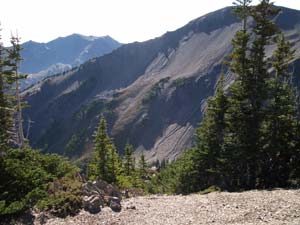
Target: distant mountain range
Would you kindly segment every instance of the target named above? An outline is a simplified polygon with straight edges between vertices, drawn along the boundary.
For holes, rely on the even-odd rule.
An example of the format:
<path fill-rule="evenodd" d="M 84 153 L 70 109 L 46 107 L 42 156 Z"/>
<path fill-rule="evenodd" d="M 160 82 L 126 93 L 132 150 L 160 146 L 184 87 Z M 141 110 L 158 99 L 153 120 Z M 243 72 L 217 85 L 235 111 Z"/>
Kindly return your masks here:
<path fill-rule="evenodd" d="M 232 8 L 228 7 L 223 9 L 213 12 L 192 21 L 185 26 L 173 32 L 169 32 L 158 38 L 143 42 L 139 42 L 123 45 L 109 54 L 93 59 L 66 73 L 47 79 L 27 90 L 25 94 L 31 107 L 27 109 L 25 118 L 30 117 L 34 122 L 30 134 L 30 139 L 33 146 L 42 149 L 46 152 L 56 152 L 74 157 L 85 157 L 90 151 L 92 144 L 92 135 L 99 120 L 99 115 L 103 114 L 108 121 L 110 131 L 121 153 L 127 140 L 134 145 L 137 155 L 143 150 L 148 160 L 160 160 L 165 159 L 174 160 L 186 148 L 192 145 L 194 132 L 200 121 L 205 107 L 206 99 L 213 94 L 221 69 L 223 60 L 232 49 L 231 41 L 236 31 L 242 26 L 232 12 Z M 300 59 L 300 11 L 282 8 L 282 12 L 274 19 L 289 39 L 296 50 L 296 57 Z M 295 73 L 300 74 L 300 60 L 295 60 Z M 235 79 L 228 73 L 225 79 L 228 85 Z M 270 46 L 266 51 L 269 56 L 274 46 Z"/>
<path fill-rule="evenodd" d="M 23 49 L 21 53 L 24 60 L 21 62 L 20 71 L 29 75 L 28 79 L 22 84 L 24 88 L 29 86 L 49 76 L 56 74 L 61 73 L 79 65 L 92 58 L 101 56 L 110 52 L 119 47 L 121 44 L 109 36 L 100 37 L 88 36 L 77 34 L 73 34 L 65 37 L 60 37 L 47 43 L 41 43 L 30 41 L 22 44 Z"/>

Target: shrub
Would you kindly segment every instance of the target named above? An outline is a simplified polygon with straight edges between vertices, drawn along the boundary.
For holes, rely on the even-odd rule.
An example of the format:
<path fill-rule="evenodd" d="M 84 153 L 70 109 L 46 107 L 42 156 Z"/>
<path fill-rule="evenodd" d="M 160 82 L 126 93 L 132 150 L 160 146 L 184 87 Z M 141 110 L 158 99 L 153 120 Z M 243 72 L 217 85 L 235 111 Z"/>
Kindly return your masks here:
<path fill-rule="evenodd" d="M 48 211 L 55 216 L 62 217 L 69 215 L 74 215 L 79 212 L 82 206 L 81 189 L 81 182 L 74 178 L 73 179 L 68 177 L 64 177 L 56 180 L 51 182 L 47 185 L 47 193 L 48 193 L 47 197 L 40 200 L 37 204 L 37 209 L 44 210 Z"/>
<path fill-rule="evenodd" d="M 56 180 L 67 177 L 74 180 L 75 179 L 71 177 L 80 170 L 72 165 L 63 158 L 55 154 L 50 154 L 44 155 L 37 151 L 29 149 L 24 150 L 14 149 L 6 151 L 6 154 L 0 157 L 0 181 L 1 179 L 0 188 L 0 215 L 9 215 L 21 212 L 34 206 L 39 200 L 46 199 L 49 197 L 47 190 L 48 185 L 47 184 Z"/>

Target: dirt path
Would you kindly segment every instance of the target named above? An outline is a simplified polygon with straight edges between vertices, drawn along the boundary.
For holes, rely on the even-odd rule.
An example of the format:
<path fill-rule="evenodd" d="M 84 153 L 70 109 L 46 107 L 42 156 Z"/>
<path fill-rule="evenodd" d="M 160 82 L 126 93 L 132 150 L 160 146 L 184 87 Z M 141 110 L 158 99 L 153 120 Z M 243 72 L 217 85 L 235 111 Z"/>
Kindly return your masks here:
<path fill-rule="evenodd" d="M 64 219 L 52 219 L 48 220 L 47 225 L 75 225 L 79 224 L 96 225 L 108 224 L 121 225 L 156 225 L 211 224 L 216 225 L 233 224 L 237 225 L 264 224 L 279 225 L 283 224 L 294 225 L 300 225 L 300 190 L 275 190 L 271 191 L 252 191 L 237 193 L 213 193 L 205 195 L 200 195 L 196 194 L 185 196 L 160 196 L 156 195 L 144 197 L 137 197 L 123 201 L 121 213 L 113 213 L 110 208 L 104 208 L 99 214 L 93 215 L 83 211 L 77 216 Z"/>

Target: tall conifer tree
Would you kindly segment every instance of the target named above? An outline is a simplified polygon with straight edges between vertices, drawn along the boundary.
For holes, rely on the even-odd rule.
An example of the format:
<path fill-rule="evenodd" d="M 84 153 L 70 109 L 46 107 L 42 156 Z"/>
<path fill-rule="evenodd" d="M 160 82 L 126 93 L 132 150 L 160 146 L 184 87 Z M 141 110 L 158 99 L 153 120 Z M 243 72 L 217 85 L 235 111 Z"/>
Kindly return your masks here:
<path fill-rule="evenodd" d="M 255 187 L 259 169 L 258 160 L 260 156 L 260 144 L 259 146 L 261 125 L 265 115 L 265 108 L 264 104 L 268 99 L 267 91 L 268 87 L 267 82 L 270 77 L 268 70 L 268 64 L 266 61 L 265 49 L 266 45 L 270 44 L 271 38 L 276 34 L 277 30 L 276 25 L 269 19 L 278 13 L 278 9 L 274 9 L 273 4 L 266 0 L 262 0 L 259 4 L 251 9 L 250 13 L 254 20 L 253 35 L 253 40 L 250 46 L 248 45 L 250 35 L 244 32 L 241 36 L 239 31 L 233 41 L 234 51 L 230 58 L 231 62 L 229 64 L 231 70 L 238 76 L 236 81 L 230 90 L 231 95 L 230 100 L 230 106 L 227 113 L 228 129 L 228 133 L 226 139 L 226 150 L 228 154 L 228 159 L 231 165 L 228 176 L 232 186 L 251 188 Z"/>
<path fill-rule="evenodd" d="M 108 181 L 108 167 L 107 169 L 108 161 L 108 154 L 110 141 L 109 137 L 107 133 L 107 125 L 106 120 L 102 117 L 101 117 L 98 128 L 97 129 L 94 134 L 94 142 L 93 157 L 92 161 L 88 166 L 88 175 L 91 179 L 95 179 L 97 178 Z"/>
<path fill-rule="evenodd" d="M 4 48 L 1 42 L 0 45 L 0 126 L 0 143 L 1 151 L 4 151 L 13 145 L 17 145 L 22 148 L 24 148 L 24 145 L 20 144 L 19 140 L 19 133 L 23 134 L 22 124 L 20 126 L 22 132 L 19 132 L 13 128 L 15 128 L 15 113 L 18 112 L 18 124 L 22 123 L 21 104 L 20 94 L 16 86 L 20 80 L 26 77 L 18 75 L 18 64 L 21 60 L 20 53 L 21 48 L 19 44 L 14 37 L 12 39 L 13 46 L 10 48 Z"/>
<path fill-rule="evenodd" d="M 140 157 L 139 164 L 139 171 L 141 178 L 145 178 L 147 175 L 147 170 L 148 166 L 146 161 L 145 158 L 144 152 L 143 151 Z"/>
<path fill-rule="evenodd" d="M 273 60 L 272 64 L 275 70 L 275 75 L 269 81 L 269 103 L 266 112 L 264 123 L 263 121 L 261 141 L 262 147 L 261 161 L 262 167 L 261 182 L 266 188 L 271 187 L 278 186 L 282 187 L 286 186 L 291 171 L 290 164 L 295 153 L 296 112 L 295 103 L 295 92 L 292 83 L 291 74 L 289 71 L 289 64 L 293 58 L 293 52 L 289 43 L 285 41 L 283 34 L 277 38 L 277 48 L 273 56 Z"/>
<path fill-rule="evenodd" d="M 133 156 L 133 147 L 128 142 L 125 147 L 125 149 L 123 161 L 124 171 L 126 176 L 131 176 L 134 171 L 135 166 L 135 162 Z"/>
<path fill-rule="evenodd" d="M 8 149 L 11 138 L 12 123 L 11 118 L 11 110 L 12 112 L 11 106 L 9 103 L 8 94 L 7 96 L 8 89 L 10 85 L 8 82 L 7 78 L 7 74 L 4 68 L 8 66 L 5 57 L 5 50 L 2 44 L 1 39 L 1 35 L 0 37 L 0 154 L 5 152 Z"/>
<path fill-rule="evenodd" d="M 120 159 L 115 146 L 112 140 L 112 139 L 109 140 L 108 149 L 108 160 L 107 164 L 108 176 L 108 182 L 112 183 L 116 182 L 117 176 L 119 175 L 120 171 Z"/>
<path fill-rule="evenodd" d="M 7 50 L 8 54 L 9 66 L 10 67 L 9 74 L 12 79 L 13 83 L 13 92 L 15 96 L 14 98 L 15 102 L 16 124 L 16 141 L 19 148 L 23 149 L 27 146 L 26 145 L 23 128 L 22 109 L 24 105 L 21 98 L 20 81 L 22 79 L 26 78 L 26 75 L 20 74 L 19 71 L 19 65 L 22 59 L 21 54 L 21 52 L 22 48 L 20 44 L 20 40 L 18 36 L 12 36 L 11 38 L 11 42 L 12 46 Z"/>
<path fill-rule="evenodd" d="M 92 160 L 88 165 L 87 172 L 89 178 L 93 180 L 97 179 L 101 179 L 106 181 L 110 183 L 116 182 L 118 176 L 120 172 L 120 159 L 114 143 L 112 139 L 109 136 L 107 132 L 107 123 L 105 119 L 101 117 L 98 127 L 94 134 L 94 146 Z"/>
<path fill-rule="evenodd" d="M 222 159 L 224 139 L 224 134 L 226 125 L 225 122 L 225 115 L 228 105 L 227 97 L 224 92 L 224 75 L 222 74 L 219 82 L 217 87 L 215 96 L 208 100 L 206 113 L 201 125 L 197 130 L 196 136 L 197 138 L 197 148 L 201 165 L 202 174 L 201 177 L 202 182 L 204 183 L 203 186 L 207 186 L 215 184 L 220 182 L 220 175 L 222 168 Z"/>
<path fill-rule="evenodd" d="M 247 123 L 246 117 L 249 104 L 247 99 L 249 97 L 246 91 L 248 88 L 248 81 L 250 74 L 249 46 L 250 34 L 247 27 L 247 19 L 251 13 L 249 5 L 251 1 L 244 0 L 242 1 L 236 1 L 234 11 L 241 20 L 242 22 L 242 29 L 236 33 L 234 38 L 232 41 L 233 51 L 229 56 L 229 60 L 226 64 L 230 67 L 230 71 L 236 75 L 236 79 L 233 85 L 231 85 L 230 90 L 229 106 L 225 117 L 227 124 L 224 147 L 225 148 L 224 157 L 226 167 L 224 169 L 224 180 L 227 186 L 239 186 L 242 181 L 240 180 L 238 171 L 245 174 L 247 170 L 246 165 L 247 159 L 243 154 L 248 150 L 243 150 L 243 148 L 247 148 L 246 140 L 250 131 L 249 125 L 252 123 Z"/>

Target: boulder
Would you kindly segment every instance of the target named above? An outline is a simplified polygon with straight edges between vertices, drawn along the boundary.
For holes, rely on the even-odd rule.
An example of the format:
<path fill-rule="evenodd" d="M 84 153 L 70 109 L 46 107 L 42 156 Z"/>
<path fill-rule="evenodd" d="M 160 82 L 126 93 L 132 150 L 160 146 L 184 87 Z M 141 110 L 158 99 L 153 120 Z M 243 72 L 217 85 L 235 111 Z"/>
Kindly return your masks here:
<path fill-rule="evenodd" d="M 105 193 L 110 196 L 118 198 L 120 202 L 122 199 L 122 194 L 121 192 L 117 187 L 110 184 L 107 186 L 106 192 Z"/>
<path fill-rule="evenodd" d="M 87 211 L 93 214 L 99 213 L 101 210 L 101 206 L 103 206 L 103 201 L 101 197 L 96 195 L 92 195 L 90 196 L 84 196 L 83 201 L 83 208 Z"/>
<path fill-rule="evenodd" d="M 93 184 L 95 188 L 102 191 L 107 196 L 111 196 L 116 197 L 120 199 L 121 202 L 122 198 L 122 195 L 120 191 L 117 187 L 102 180 L 97 180 L 99 181 L 94 181 Z"/>
<path fill-rule="evenodd" d="M 120 212 L 122 208 L 121 203 L 118 198 L 113 197 L 113 198 L 110 199 L 110 202 L 109 207 L 110 207 L 112 211 L 116 212 Z"/>
<path fill-rule="evenodd" d="M 109 206 L 112 210 L 116 212 L 120 212 L 121 210 L 121 205 L 122 195 L 120 191 L 116 186 L 109 184 L 106 182 L 102 180 L 98 180 L 93 182 L 88 181 L 82 185 L 83 201 L 83 208 L 87 211 L 91 213 L 97 213 L 101 211 L 101 205 L 103 208 L 105 204 L 106 205 Z"/>
<path fill-rule="evenodd" d="M 99 195 L 104 195 L 104 190 L 102 190 L 96 186 L 93 182 L 88 181 L 88 182 L 83 184 L 82 188 L 82 192 L 84 196 Z"/>
<path fill-rule="evenodd" d="M 94 181 L 92 184 L 96 187 L 102 190 L 105 190 L 109 184 L 105 181 L 101 180 L 96 180 L 98 181 Z"/>
<path fill-rule="evenodd" d="M 111 196 L 109 196 L 108 201 L 109 199 L 109 203 L 114 202 L 121 204 L 119 203 L 121 203 L 121 199 L 117 197 Z"/>

